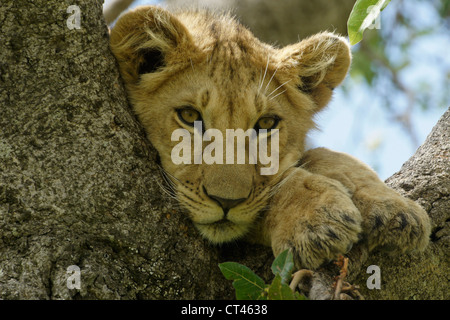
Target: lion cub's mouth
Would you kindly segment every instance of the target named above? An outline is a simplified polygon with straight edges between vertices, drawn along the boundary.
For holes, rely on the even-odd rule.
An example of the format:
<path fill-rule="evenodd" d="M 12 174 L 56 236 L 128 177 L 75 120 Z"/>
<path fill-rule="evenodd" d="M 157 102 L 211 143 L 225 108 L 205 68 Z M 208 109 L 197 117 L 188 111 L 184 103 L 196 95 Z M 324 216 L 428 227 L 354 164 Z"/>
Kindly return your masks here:
<path fill-rule="evenodd" d="M 199 225 L 210 226 L 221 227 L 226 227 L 227 225 L 231 225 L 235 224 L 231 221 L 225 218 L 222 219 L 211 223 L 196 223 Z"/>
<path fill-rule="evenodd" d="M 197 228 L 203 236 L 209 240 L 214 243 L 221 243 L 231 241 L 239 238 L 246 234 L 249 228 L 248 225 L 242 224 L 237 224 L 225 218 L 215 222 L 209 223 L 194 223 Z"/>

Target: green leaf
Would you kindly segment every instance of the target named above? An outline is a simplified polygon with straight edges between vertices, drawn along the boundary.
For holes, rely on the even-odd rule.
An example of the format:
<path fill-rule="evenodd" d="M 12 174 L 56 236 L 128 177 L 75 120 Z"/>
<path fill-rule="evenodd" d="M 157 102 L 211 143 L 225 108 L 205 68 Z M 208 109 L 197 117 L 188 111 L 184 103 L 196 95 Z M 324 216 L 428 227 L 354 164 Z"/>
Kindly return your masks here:
<path fill-rule="evenodd" d="M 362 40 L 364 31 L 371 26 L 380 13 L 388 4 L 391 0 L 357 0 L 350 14 L 347 24 L 349 38 L 351 46 L 357 43 Z"/>
<path fill-rule="evenodd" d="M 267 295 L 268 300 L 302 300 L 306 299 L 306 298 L 297 292 L 294 293 L 290 287 L 286 284 L 282 282 L 280 274 L 276 275 L 272 283 L 267 289 L 268 294 Z"/>
<path fill-rule="evenodd" d="M 286 250 L 277 256 L 277 257 L 274 261 L 271 267 L 272 271 L 275 276 L 280 275 L 281 279 L 281 282 L 286 284 L 290 281 L 292 272 L 294 268 L 293 254 L 292 254 L 291 250 Z"/>
<path fill-rule="evenodd" d="M 258 297 L 257 300 L 263 301 L 268 300 L 268 294 L 267 290 L 269 286 L 267 284 L 266 287 L 261 293 Z"/>
<path fill-rule="evenodd" d="M 229 280 L 233 280 L 233 286 L 236 292 L 236 299 L 239 300 L 247 300 L 245 299 L 255 300 L 259 298 L 265 288 L 265 284 L 263 280 L 247 267 L 235 262 L 226 262 L 218 265 L 225 278 Z"/>
<path fill-rule="evenodd" d="M 295 300 L 308 300 L 308 298 L 307 297 L 303 295 L 298 292 L 295 292 L 294 294 Z"/>

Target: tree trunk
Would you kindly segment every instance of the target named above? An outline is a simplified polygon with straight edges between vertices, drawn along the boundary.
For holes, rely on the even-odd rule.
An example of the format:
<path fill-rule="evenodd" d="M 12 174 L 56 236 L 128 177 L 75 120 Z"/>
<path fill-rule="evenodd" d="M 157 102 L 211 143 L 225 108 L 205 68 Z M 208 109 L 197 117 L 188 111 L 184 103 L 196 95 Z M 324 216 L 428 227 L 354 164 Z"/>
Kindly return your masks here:
<path fill-rule="evenodd" d="M 233 297 L 230 287 L 217 268 L 221 250 L 211 247 L 199 237 L 188 219 L 180 213 L 175 202 L 161 193 L 158 185 L 161 181 L 154 151 L 147 142 L 141 128 L 130 111 L 114 59 L 108 48 L 108 31 L 103 19 L 101 3 L 91 0 L 80 7 L 81 29 L 69 29 L 65 23 L 73 14 L 66 12 L 72 1 L 37 1 L 33 7 L 26 1 L 10 0 L 0 8 L 1 70 L 0 89 L 0 299 L 92 298 L 101 299 L 135 298 L 154 299 Z M 67 267 L 77 265 L 81 272 L 81 289 L 69 289 Z M 264 248 L 266 260 L 271 253 Z"/>
<path fill-rule="evenodd" d="M 424 253 L 394 257 L 381 253 L 371 255 L 365 265 L 380 265 L 381 272 L 382 286 L 380 290 L 368 290 L 364 284 L 368 275 L 362 272 L 359 281 L 362 285 L 365 296 L 375 299 L 450 299 L 450 295 L 448 277 L 450 273 L 450 161 L 450 109 L 448 109 L 438 122 L 423 144 L 416 152 L 402 167 L 400 171 L 387 179 L 387 184 L 402 194 L 418 202 L 428 213 L 432 221 L 431 244 Z"/>
<path fill-rule="evenodd" d="M 174 200 L 162 193 L 159 187 L 161 179 L 154 149 L 149 145 L 127 102 L 115 61 L 108 47 L 108 32 L 102 17 L 102 7 L 98 1 L 85 1 L 80 7 L 80 30 L 76 26 L 76 8 L 71 7 L 72 1 L 50 0 L 44 1 L 6 0 L 0 8 L 0 151 L 0 299 L 219 299 L 235 297 L 231 283 L 222 276 L 217 265 L 223 261 L 236 261 L 246 265 L 265 278 L 270 278 L 271 249 L 239 242 L 219 248 L 211 246 L 202 239 Z M 393 185 L 403 177 L 398 186 L 408 191 L 411 198 L 416 196 L 432 216 L 435 227 L 434 242 L 425 255 L 428 260 L 415 260 L 415 269 L 438 274 L 423 285 L 424 275 L 405 274 L 404 258 L 387 260 L 382 264 L 383 256 L 374 256 L 382 271 L 383 284 L 380 296 L 410 298 L 412 288 L 421 288 L 416 297 L 445 298 L 432 289 L 443 286 L 449 267 L 443 262 L 448 249 L 448 152 L 448 112 L 435 131 L 441 132 L 423 146 L 416 162 L 412 162 L 390 181 Z M 385 270 L 393 270 L 398 273 L 392 295 L 387 276 Z M 74 271 L 72 266 L 77 266 L 81 272 L 79 289 L 73 281 Z M 423 192 L 414 186 L 433 187 Z"/>

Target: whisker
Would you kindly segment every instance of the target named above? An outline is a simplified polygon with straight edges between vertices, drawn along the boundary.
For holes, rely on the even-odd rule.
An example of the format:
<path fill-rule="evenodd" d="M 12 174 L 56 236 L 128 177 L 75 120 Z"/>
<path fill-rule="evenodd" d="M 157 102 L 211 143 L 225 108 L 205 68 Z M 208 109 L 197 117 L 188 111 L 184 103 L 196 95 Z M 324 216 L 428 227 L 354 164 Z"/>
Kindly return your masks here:
<path fill-rule="evenodd" d="M 177 199 L 176 194 L 171 190 L 167 188 L 161 183 L 157 180 L 156 182 L 160 188 L 163 192 L 164 193 L 170 197 L 170 198 L 178 200 Z"/>
<path fill-rule="evenodd" d="M 167 174 L 167 173 L 163 171 L 162 174 L 163 180 L 167 185 L 170 189 L 171 191 L 175 192 L 176 190 L 176 185 Z"/>
<path fill-rule="evenodd" d="M 274 72 L 265 88 L 264 93 L 265 95 L 266 93 L 268 88 L 275 75 L 276 74 L 278 69 L 280 65 L 281 64 L 278 64 Z"/>
<path fill-rule="evenodd" d="M 268 100 L 273 100 L 273 99 L 287 91 L 287 89 L 284 90 L 274 96 L 269 98 Z"/>
<path fill-rule="evenodd" d="M 259 89 L 261 87 L 262 79 L 262 73 L 263 75 L 262 69 L 260 69 L 259 80 L 259 82 L 258 87 Z M 258 95 L 260 93 L 259 90 L 258 88 L 258 91 Z"/>
<path fill-rule="evenodd" d="M 158 165 L 159 168 L 164 176 L 168 178 L 172 179 L 181 184 L 182 184 L 180 180 L 170 173 L 165 170 L 162 166 Z M 173 181 L 170 182 L 173 183 Z"/>
<path fill-rule="evenodd" d="M 265 78 L 267 74 L 268 67 L 270 59 L 270 55 L 269 57 L 268 55 L 267 62 L 263 78 L 262 79 L 260 85 L 258 89 L 258 93 L 259 93 L 261 89 L 264 82 Z"/>
<path fill-rule="evenodd" d="M 279 89 L 285 85 L 286 84 L 290 82 L 292 80 L 289 80 L 285 82 L 272 91 L 267 97 L 267 98 L 271 98 L 269 97 Z"/>
<path fill-rule="evenodd" d="M 175 181 L 179 181 L 178 179 L 166 171 L 160 166 L 158 166 L 160 170 L 163 182 L 164 183 L 161 183 L 157 180 L 158 185 L 163 191 L 166 194 L 171 198 L 176 200 L 179 201 L 179 199 L 177 195 L 177 186 Z"/>

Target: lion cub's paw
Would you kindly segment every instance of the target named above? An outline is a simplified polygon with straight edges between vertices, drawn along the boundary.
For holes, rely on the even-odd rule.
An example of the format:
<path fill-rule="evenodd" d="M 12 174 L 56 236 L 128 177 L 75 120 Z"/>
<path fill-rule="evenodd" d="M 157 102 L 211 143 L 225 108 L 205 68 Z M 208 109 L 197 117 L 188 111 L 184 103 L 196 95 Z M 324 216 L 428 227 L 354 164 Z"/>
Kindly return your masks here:
<path fill-rule="evenodd" d="M 338 255 L 347 253 L 355 243 L 360 240 L 362 217 L 344 188 L 339 182 L 317 175 L 311 175 L 302 181 L 293 185 L 285 184 L 286 191 L 280 190 L 274 200 L 274 207 L 277 212 L 274 217 L 272 226 L 273 230 L 271 239 L 273 251 L 276 256 L 285 249 L 289 249 L 293 251 L 297 267 L 314 269 L 325 263 L 337 258 Z"/>
<path fill-rule="evenodd" d="M 364 235 L 367 239 L 370 250 L 377 248 L 389 251 L 402 252 L 422 251 L 428 244 L 431 231 L 431 227 L 430 220 L 425 210 L 413 201 L 399 195 L 390 189 L 388 194 L 379 192 L 363 192 L 355 193 L 354 197 L 355 201 L 363 216 L 363 223 L 362 223 Z"/>

